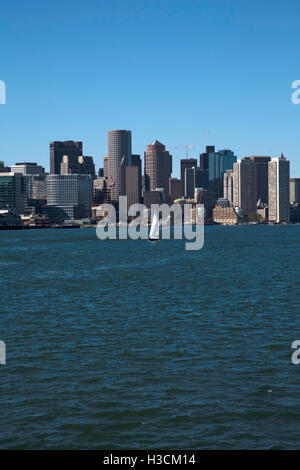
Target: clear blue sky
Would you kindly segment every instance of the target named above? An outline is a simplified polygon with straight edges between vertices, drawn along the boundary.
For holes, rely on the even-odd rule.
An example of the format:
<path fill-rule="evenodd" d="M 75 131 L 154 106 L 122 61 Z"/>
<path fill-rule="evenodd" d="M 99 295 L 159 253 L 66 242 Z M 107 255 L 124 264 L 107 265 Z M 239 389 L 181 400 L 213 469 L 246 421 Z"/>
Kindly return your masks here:
<path fill-rule="evenodd" d="M 7 105 L 0 105 L 0 159 L 10 164 L 20 161 L 37 161 L 49 168 L 49 141 L 54 140 L 83 140 L 84 154 L 94 156 L 97 167 L 102 166 L 103 155 L 107 154 L 107 129 L 131 129 L 133 134 L 133 152 L 143 154 L 147 144 L 156 139 L 164 143 L 173 155 L 174 174 L 178 176 L 179 159 L 185 155 L 185 146 L 190 145 L 189 156 L 198 156 L 205 146 L 215 144 L 217 148 L 232 148 L 238 157 L 255 154 L 277 156 L 282 152 L 291 160 L 291 175 L 300 177 L 300 106 L 291 103 L 291 83 L 300 78 L 299 44 L 300 18 L 300 1 L 214 0 L 92 0 L 13 1 L 1 0 L 0 33 L 1 54 L 0 79 L 5 81 L 7 86 Z"/>

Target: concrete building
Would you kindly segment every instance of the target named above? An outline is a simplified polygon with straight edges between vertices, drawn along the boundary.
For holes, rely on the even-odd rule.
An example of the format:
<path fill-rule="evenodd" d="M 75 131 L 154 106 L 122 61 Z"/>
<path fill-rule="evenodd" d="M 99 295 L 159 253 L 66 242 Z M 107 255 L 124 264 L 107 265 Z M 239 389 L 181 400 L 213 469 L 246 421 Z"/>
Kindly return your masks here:
<path fill-rule="evenodd" d="M 220 205 L 216 205 L 214 209 L 213 210 L 213 222 L 218 224 L 235 225 L 238 223 L 238 216 L 234 208 L 233 207 Z"/>
<path fill-rule="evenodd" d="M 70 160 L 70 157 L 67 155 L 63 155 L 60 167 L 60 174 L 88 174 L 95 178 L 95 166 L 93 161 L 93 157 L 87 156 L 77 156 L 77 163 L 75 157 Z"/>
<path fill-rule="evenodd" d="M 108 132 L 108 177 L 111 195 L 111 200 L 117 202 L 119 201 L 119 196 L 126 195 L 125 169 L 126 165 L 131 165 L 132 143 L 131 131 L 123 130 L 113 130 Z"/>
<path fill-rule="evenodd" d="M 107 203 L 105 202 L 110 202 L 110 194 L 108 188 L 108 184 L 107 179 L 103 177 L 98 177 L 100 178 L 95 178 L 93 181 L 93 195 L 92 200 L 94 205 L 98 206 L 100 204 Z"/>
<path fill-rule="evenodd" d="M 173 178 L 169 178 L 169 192 L 170 202 L 172 202 L 176 199 L 177 199 L 181 198 L 184 194 L 183 186 L 182 181 L 181 179 Z"/>
<path fill-rule="evenodd" d="M 158 141 L 156 139 L 152 144 L 148 145 L 145 154 L 145 191 L 155 191 L 159 188 L 163 188 L 164 192 L 165 201 L 168 202 L 169 200 L 169 179 L 172 173 L 172 155 L 166 150 L 164 145 Z"/>
<path fill-rule="evenodd" d="M 256 180 L 256 201 L 259 201 L 264 204 L 268 204 L 268 163 L 272 158 L 268 156 L 250 156 L 250 160 L 252 160 L 255 162 Z"/>
<path fill-rule="evenodd" d="M 153 190 L 155 191 L 144 191 L 143 197 L 144 205 L 149 209 L 150 209 L 152 204 L 162 204 L 164 201 L 163 193 L 162 192 L 158 190 Z"/>
<path fill-rule="evenodd" d="M 51 219 L 62 220 L 88 218 L 91 216 L 92 197 L 92 177 L 88 175 L 65 174 L 67 175 L 47 175 L 47 213 Z"/>
<path fill-rule="evenodd" d="M 234 206 L 242 209 L 245 216 L 256 213 L 257 204 L 256 197 L 257 193 L 256 184 L 256 169 L 255 162 L 248 157 L 246 157 L 239 160 L 234 164 L 233 171 L 233 187 L 234 191 L 233 196 L 233 204 Z"/>
<path fill-rule="evenodd" d="M 269 222 L 278 223 L 288 223 L 290 220 L 290 162 L 282 155 L 278 158 L 273 158 L 268 164 L 268 188 L 269 210 Z"/>
<path fill-rule="evenodd" d="M 26 196 L 26 190 L 24 181 L 24 177 L 22 173 L 6 172 L 8 173 L 2 172 L 0 174 L 0 210 L 8 210 L 14 212 L 18 215 L 24 214 L 24 203 Z"/>
<path fill-rule="evenodd" d="M 105 155 L 103 159 L 103 173 L 105 178 L 108 178 L 108 155 Z"/>
<path fill-rule="evenodd" d="M 228 170 L 224 173 L 223 182 L 223 194 L 224 198 L 228 199 L 228 200 L 232 206 L 233 204 L 233 195 L 234 191 L 233 180 L 234 180 L 233 175 L 233 170 Z"/>
<path fill-rule="evenodd" d="M 196 168 L 197 166 L 197 159 L 193 158 L 186 158 L 180 160 L 180 175 L 183 187 L 184 192 L 185 190 L 186 185 L 185 180 L 185 172 L 187 168 Z"/>
<path fill-rule="evenodd" d="M 70 173 L 78 173 L 78 157 L 83 155 L 82 146 L 82 142 L 72 141 L 54 141 L 50 143 L 50 174 L 60 174 L 61 169 L 61 165 L 64 155 L 68 156 L 69 165 L 70 169 Z"/>
<path fill-rule="evenodd" d="M 290 203 L 293 204 L 300 204 L 300 178 L 291 178 L 290 181 Z"/>
<path fill-rule="evenodd" d="M 184 181 L 185 179 L 184 196 L 187 198 L 193 198 L 194 196 L 195 188 L 209 189 L 209 183 L 208 170 L 203 170 L 199 168 L 193 167 L 185 167 L 185 176 Z"/>
<path fill-rule="evenodd" d="M 37 163 L 33 163 L 25 162 L 23 163 L 16 163 L 15 165 L 11 166 L 11 172 L 17 173 L 21 173 L 24 175 L 41 175 L 45 173 L 45 169 L 40 165 L 37 165 Z"/>
<path fill-rule="evenodd" d="M 126 187 L 127 205 L 129 209 L 131 205 L 136 204 L 140 202 L 140 179 L 139 166 L 137 165 L 129 165 L 125 167 L 125 179 Z"/>

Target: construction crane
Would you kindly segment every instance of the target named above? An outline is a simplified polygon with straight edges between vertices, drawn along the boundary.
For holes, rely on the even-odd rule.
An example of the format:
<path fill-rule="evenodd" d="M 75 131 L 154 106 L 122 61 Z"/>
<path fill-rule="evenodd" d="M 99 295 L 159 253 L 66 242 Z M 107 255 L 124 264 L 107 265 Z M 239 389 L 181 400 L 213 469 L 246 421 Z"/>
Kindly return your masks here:
<path fill-rule="evenodd" d="M 125 155 L 123 155 L 122 159 L 118 168 L 117 173 L 114 179 L 113 180 L 111 176 L 110 175 L 111 183 L 110 181 L 108 188 L 109 186 L 109 189 L 113 188 L 115 185 L 116 181 L 118 177 L 123 163 L 125 159 Z"/>

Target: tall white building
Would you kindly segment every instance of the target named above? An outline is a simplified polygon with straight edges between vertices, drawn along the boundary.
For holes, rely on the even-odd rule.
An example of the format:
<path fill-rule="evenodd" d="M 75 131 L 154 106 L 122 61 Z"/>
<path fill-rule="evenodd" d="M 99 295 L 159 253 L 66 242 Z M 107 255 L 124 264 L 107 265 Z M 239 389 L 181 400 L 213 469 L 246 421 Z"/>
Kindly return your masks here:
<path fill-rule="evenodd" d="M 268 189 L 269 211 L 269 221 L 277 223 L 289 222 L 290 218 L 290 162 L 282 155 L 278 158 L 273 158 L 268 164 Z"/>
<path fill-rule="evenodd" d="M 233 195 L 234 191 L 233 180 L 233 170 L 227 170 L 225 174 L 224 172 L 224 180 L 223 189 L 224 187 L 223 194 L 224 198 L 228 199 L 228 200 L 232 206 L 233 204 Z"/>
<path fill-rule="evenodd" d="M 108 181 L 109 183 L 111 200 L 118 202 L 119 196 L 127 194 L 126 193 L 125 168 L 127 164 L 130 165 L 131 163 L 132 146 L 131 141 L 131 131 L 123 130 L 113 130 L 108 132 Z"/>

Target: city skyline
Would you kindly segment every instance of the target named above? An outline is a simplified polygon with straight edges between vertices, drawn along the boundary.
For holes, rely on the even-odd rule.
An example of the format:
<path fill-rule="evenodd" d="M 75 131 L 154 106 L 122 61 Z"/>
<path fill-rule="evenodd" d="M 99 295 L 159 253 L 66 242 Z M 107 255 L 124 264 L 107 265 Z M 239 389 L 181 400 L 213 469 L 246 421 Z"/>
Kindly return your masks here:
<path fill-rule="evenodd" d="M 190 0 L 188 9 L 184 1 L 160 2 L 133 1 L 128 4 L 117 0 L 102 5 L 92 0 L 88 9 L 83 3 L 69 9 L 70 1 L 61 1 L 60 16 L 68 15 L 68 22 L 61 28 L 61 20 L 52 21 L 55 10 L 49 5 L 39 5 L 35 0 L 19 6 L 20 15 L 16 16 L 12 5 L 6 4 L 2 7 L 3 22 L 0 37 L 3 41 L 3 66 L 0 79 L 5 81 L 7 89 L 6 104 L 0 106 L 2 133 L 0 145 L 0 159 L 11 165 L 16 161 L 24 161 L 24 148 L 29 161 L 39 161 L 48 171 L 48 141 L 63 140 L 86 141 L 86 155 L 93 155 L 97 168 L 106 152 L 106 132 L 110 129 L 132 129 L 135 136 L 134 153 L 143 155 L 147 144 L 156 139 L 163 143 L 173 156 L 174 176 L 179 176 L 178 163 L 188 150 L 190 158 L 196 156 L 211 142 L 218 148 L 232 148 L 239 157 L 251 155 L 277 155 L 281 152 L 291 160 L 292 178 L 300 175 L 298 131 L 300 116 L 300 106 L 292 103 L 292 83 L 299 78 L 297 64 L 290 44 L 295 44 L 298 37 L 297 15 L 300 7 L 295 1 L 290 2 L 290 10 L 281 4 L 271 10 L 267 5 L 234 1 L 228 5 L 223 1 L 201 2 Z"/>

